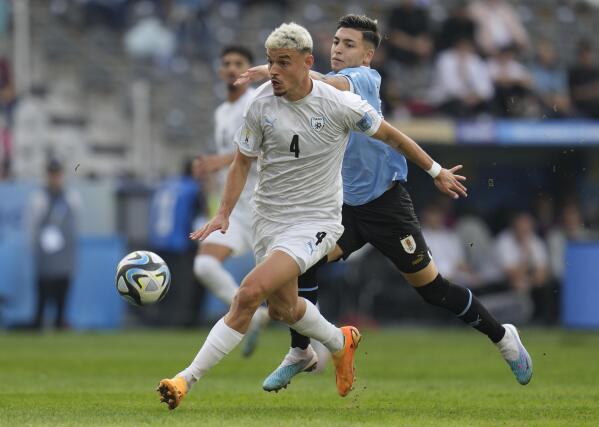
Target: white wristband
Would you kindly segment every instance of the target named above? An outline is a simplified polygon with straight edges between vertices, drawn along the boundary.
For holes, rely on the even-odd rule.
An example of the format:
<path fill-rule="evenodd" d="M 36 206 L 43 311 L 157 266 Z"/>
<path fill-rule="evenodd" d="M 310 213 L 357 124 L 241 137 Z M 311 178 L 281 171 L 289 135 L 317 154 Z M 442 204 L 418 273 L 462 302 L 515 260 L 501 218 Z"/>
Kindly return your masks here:
<path fill-rule="evenodd" d="M 434 179 L 439 175 L 442 169 L 441 165 L 434 161 L 430 169 L 427 170 L 427 173 Z"/>

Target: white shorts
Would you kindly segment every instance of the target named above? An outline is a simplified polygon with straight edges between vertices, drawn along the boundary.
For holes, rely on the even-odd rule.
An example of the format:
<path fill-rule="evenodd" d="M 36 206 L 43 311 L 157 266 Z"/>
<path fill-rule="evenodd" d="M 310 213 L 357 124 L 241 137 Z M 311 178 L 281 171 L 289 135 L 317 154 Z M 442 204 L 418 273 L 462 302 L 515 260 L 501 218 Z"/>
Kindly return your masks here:
<path fill-rule="evenodd" d="M 252 230 L 252 210 L 248 203 L 244 202 L 240 200 L 232 212 L 229 218 L 229 228 L 224 235 L 218 230 L 211 233 L 203 242 L 224 246 L 232 250 L 234 256 L 239 256 L 249 252 L 253 249 Z"/>
<path fill-rule="evenodd" d="M 298 223 L 290 225 L 271 221 L 254 213 L 253 235 L 256 264 L 260 263 L 275 250 L 283 251 L 293 258 L 298 265 L 302 274 L 331 251 L 342 234 L 344 229 L 340 223 L 317 221 Z"/>

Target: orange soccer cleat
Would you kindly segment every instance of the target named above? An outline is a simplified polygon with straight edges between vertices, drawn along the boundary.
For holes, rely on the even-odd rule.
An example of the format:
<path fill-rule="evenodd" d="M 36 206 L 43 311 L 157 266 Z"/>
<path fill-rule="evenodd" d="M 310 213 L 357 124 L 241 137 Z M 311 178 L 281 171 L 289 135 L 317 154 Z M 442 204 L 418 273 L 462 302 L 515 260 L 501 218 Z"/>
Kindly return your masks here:
<path fill-rule="evenodd" d="M 336 370 L 336 383 L 338 392 L 340 396 L 345 397 L 352 390 L 355 377 L 354 357 L 356 349 L 361 339 L 361 335 L 357 328 L 350 326 L 341 327 L 344 337 L 344 346 L 342 350 L 332 355 L 332 357 Z"/>
<path fill-rule="evenodd" d="M 177 376 L 171 379 L 165 379 L 161 380 L 157 389 L 160 394 L 160 401 L 167 403 L 170 410 L 175 409 L 180 403 L 187 393 L 187 381 L 182 377 Z"/>

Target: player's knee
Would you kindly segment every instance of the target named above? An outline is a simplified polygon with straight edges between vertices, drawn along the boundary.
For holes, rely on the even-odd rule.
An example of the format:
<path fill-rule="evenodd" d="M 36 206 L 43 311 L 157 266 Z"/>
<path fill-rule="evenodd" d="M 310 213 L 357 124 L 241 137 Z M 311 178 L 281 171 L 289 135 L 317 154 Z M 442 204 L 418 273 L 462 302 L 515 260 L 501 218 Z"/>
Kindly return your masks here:
<path fill-rule="evenodd" d="M 197 278 L 201 278 L 206 276 L 210 274 L 213 270 L 219 266 L 219 261 L 215 257 L 208 255 L 197 255 L 194 260 L 194 272 Z"/>
<path fill-rule="evenodd" d="M 235 297 L 239 305 L 243 307 L 258 307 L 266 298 L 265 286 L 259 280 L 253 279 L 245 279 L 237 292 Z"/>
<path fill-rule="evenodd" d="M 293 311 L 292 307 L 280 305 L 269 304 L 268 310 L 269 316 L 271 319 L 289 324 L 296 322 L 293 318 Z"/>
<path fill-rule="evenodd" d="M 274 306 L 275 305 L 270 304 L 268 307 L 268 313 L 270 318 L 276 321 L 281 321 L 283 316 L 283 314 L 279 308 Z"/>

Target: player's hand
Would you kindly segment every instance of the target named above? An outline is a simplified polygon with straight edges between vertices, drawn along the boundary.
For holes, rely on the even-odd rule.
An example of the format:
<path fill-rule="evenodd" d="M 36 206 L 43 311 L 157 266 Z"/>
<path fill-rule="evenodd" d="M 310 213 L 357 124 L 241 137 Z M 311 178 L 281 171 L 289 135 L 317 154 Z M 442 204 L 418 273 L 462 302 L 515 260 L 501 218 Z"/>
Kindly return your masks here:
<path fill-rule="evenodd" d="M 434 180 L 436 187 L 442 192 L 448 195 L 454 199 L 458 199 L 460 196 L 467 197 L 467 188 L 461 183 L 467 179 L 465 177 L 454 173 L 462 168 L 462 165 L 457 165 L 450 169 L 443 168 L 439 174 Z"/>
<path fill-rule="evenodd" d="M 223 234 L 225 234 L 229 226 L 229 222 L 228 218 L 224 215 L 219 213 L 214 218 L 199 229 L 189 234 L 190 239 L 195 240 L 203 241 L 209 235 L 214 231 L 219 230 Z"/>
<path fill-rule="evenodd" d="M 268 65 L 261 65 L 255 67 L 249 68 L 246 72 L 242 73 L 239 77 L 234 83 L 236 86 L 259 81 L 266 80 L 269 78 Z"/>

